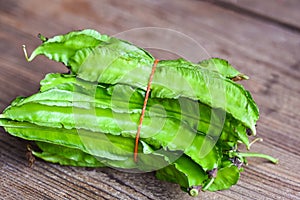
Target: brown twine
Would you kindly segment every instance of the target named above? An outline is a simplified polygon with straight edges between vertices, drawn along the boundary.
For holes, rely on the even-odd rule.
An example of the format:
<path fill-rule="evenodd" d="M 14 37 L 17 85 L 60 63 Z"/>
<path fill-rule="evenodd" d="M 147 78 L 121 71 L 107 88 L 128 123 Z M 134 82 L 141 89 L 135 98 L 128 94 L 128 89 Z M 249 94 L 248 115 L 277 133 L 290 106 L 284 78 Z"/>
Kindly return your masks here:
<path fill-rule="evenodd" d="M 151 86 L 151 85 L 156 68 L 159 61 L 158 59 L 155 59 L 149 79 L 147 87 L 146 94 L 144 100 L 144 102 L 141 114 L 137 131 L 135 140 L 134 155 L 134 161 L 137 162 L 138 149 L 138 145 L 139 141 L 140 133 L 145 112 L 147 103 L 149 97 Z"/>

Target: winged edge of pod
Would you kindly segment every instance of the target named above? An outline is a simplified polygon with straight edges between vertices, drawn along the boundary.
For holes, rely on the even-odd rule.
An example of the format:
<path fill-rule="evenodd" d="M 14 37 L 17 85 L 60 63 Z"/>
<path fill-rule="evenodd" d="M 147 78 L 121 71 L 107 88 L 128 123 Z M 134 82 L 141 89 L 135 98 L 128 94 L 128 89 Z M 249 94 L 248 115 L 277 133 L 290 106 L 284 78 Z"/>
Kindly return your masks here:
<path fill-rule="evenodd" d="M 43 55 L 55 61 L 61 62 L 70 69 L 70 74 L 48 74 L 41 82 L 40 91 L 28 97 L 17 97 L 3 112 L 0 116 L 0 125 L 11 135 L 35 142 L 37 147 L 28 149 L 33 155 L 46 161 L 64 165 L 94 167 L 111 167 L 125 169 L 136 169 L 142 172 L 156 170 L 156 177 L 161 180 L 177 183 L 181 188 L 192 196 L 197 196 L 200 191 L 215 191 L 228 189 L 237 182 L 243 169 L 243 164 L 247 164 L 246 157 L 262 157 L 274 163 L 279 161 L 269 155 L 253 152 L 240 152 L 237 144 L 242 143 L 249 149 L 252 144 L 261 138 L 254 139 L 250 143 L 248 137 L 256 134 L 255 126 L 259 116 L 259 111 L 250 93 L 236 81 L 250 78 L 237 70 L 225 60 L 218 58 L 213 58 L 194 63 L 183 59 L 171 60 L 163 60 L 158 63 L 151 87 L 151 94 L 147 104 L 144 122 L 138 146 L 139 162 L 135 162 L 132 157 L 136 130 L 143 103 L 148 77 L 155 59 L 150 53 L 126 41 L 100 34 L 94 30 L 87 29 L 56 36 L 49 39 L 39 34 L 42 44 L 35 49 L 29 58 L 23 45 L 26 60 L 31 61 L 38 55 Z M 213 109 L 221 110 L 226 114 L 223 123 L 212 122 L 213 114 Z M 209 90 L 223 91 L 226 105 L 219 101 L 213 100 Z M 164 121 L 164 125 L 153 134 L 152 121 Z M 167 81 L 171 76 L 183 78 L 190 87 L 184 87 L 180 81 Z M 208 143 L 212 144 L 210 152 L 201 156 L 201 148 Z M 219 132 L 216 138 L 210 137 L 209 133 L 210 127 Z M 180 103 L 184 100 L 186 110 L 182 111 Z M 77 120 L 73 116 L 74 108 L 77 112 Z M 158 164 L 164 168 L 156 168 Z M 89 143 L 89 148 L 84 144 Z"/>

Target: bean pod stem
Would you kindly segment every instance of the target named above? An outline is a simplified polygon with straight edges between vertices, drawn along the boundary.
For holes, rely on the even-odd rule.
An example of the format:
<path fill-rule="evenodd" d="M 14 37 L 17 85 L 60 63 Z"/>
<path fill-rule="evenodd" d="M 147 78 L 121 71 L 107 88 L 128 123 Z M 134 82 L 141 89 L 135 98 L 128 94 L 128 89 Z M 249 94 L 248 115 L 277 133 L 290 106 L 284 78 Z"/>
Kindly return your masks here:
<path fill-rule="evenodd" d="M 244 158 L 249 157 L 253 157 L 262 158 L 266 159 L 275 164 L 278 164 L 279 161 L 280 160 L 269 155 L 255 152 L 239 152 L 233 151 L 235 152 L 230 152 L 229 155 L 231 157 L 246 157 Z"/>

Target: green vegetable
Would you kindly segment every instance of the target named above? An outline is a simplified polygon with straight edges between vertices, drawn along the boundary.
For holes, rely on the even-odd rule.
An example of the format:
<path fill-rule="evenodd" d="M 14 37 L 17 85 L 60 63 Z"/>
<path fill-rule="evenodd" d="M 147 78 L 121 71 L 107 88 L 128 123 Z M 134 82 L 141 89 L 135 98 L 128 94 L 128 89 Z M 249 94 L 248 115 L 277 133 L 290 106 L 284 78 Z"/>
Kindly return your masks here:
<path fill-rule="evenodd" d="M 26 59 L 30 61 L 38 55 L 44 55 L 53 60 L 63 62 L 70 70 L 71 74 L 48 74 L 41 82 L 40 91 L 28 97 L 18 97 L 0 114 L 0 125 L 11 135 L 36 142 L 37 146 L 32 152 L 33 155 L 46 161 L 65 165 L 95 167 L 109 167 L 144 172 L 156 170 L 156 178 L 180 184 L 181 188 L 192 196 L 197 196 L 200 191 L 215 191 L 227 189 L 237 183 L 247 157 L 263 157 L 277 164 L 277 159 L 267 155 L 253 152 L 238 152 L 238 143 L 242 143 L 249 149 L 251 145 L 247 133 L 256 134 L 255 125 L 259 116 L 258 109 L 249 92 L 234 81 L 248 78 L 230 65 L 227 61 L 217 58 L 208 59 L 195 64 L 183 59 L 173 60 L 162 60 L 157 64 L 151 88 L 151 94 L 145 111 L 138 146 L 138 163 L 134 159 L 135 139 L 144 101 L 148 79 L 155 59 L 146 51 L 127 42 L 101 34 L 93 30 L 83 30 L 49 38 L 39 35 L 43 43 L 33 51 L 32 55 L 28 58 L 25 50 Z"/>
<path fill-rule="evenodd" d="M 35 94 L 30 97 L 21 99 L 14 103 L 15 106 L 20 106 L 29 102 L 38 102 L 42 104 L 53 106 L 57 105 L 60 106 L 89 108 L 93 106 L 100 108 L 111 108 L 114 112 L 129 113 L 140 113 L 143 102 L 143 91 L 138 90 L 126 85 L 119 85 L 111 86 L 106 88 L 100 85 L 96 86 L 96 87 L 92 84 L 78 80 L 73 76 L 62 76 L 59 74 L 50 74 L 41 82 L 48 85 L 42 85 L 41 90 L 42 92 Z M 151 98 L 148 102 L 148 108 L 151 108 L 151 116 L 156 116 L 164 118 L 166 114 L 168 118 L 174 118 L 180 120 L 192 128 L 201 133 L 206 133 L 215 129 L 217 131 L 222 131 L 222 139 L 234 142 L 238 140 L 242 141 L 245 145 L 249 146 L 248 138 L 246 134 L 246 128 L 237 121 L 229 114 L 227 114 L 224 124 L 223 129 L 219 126 L 223 124 L 218 120 L 218 116 L 213 116 L 212 109 L 204 104 L 202 104 L 186 98 L 172 99 L 165 99 Z M 114 98 L 112 98 L 111 94 L 114 94 Z M 194 111 L 199 109 L 199 113 Z M 65 79 L 69 82 L 64 83 Z M 89 104 L 93 101 L 93 105 Z M 153 105 L 160 105 L 163 107 Z"/>
<path fill-rule="evenodd" d="M 154 58 L 147 52 L 124 41 L 102 35 L 93 31 L 86 30 L 81 32 L 72 32 L 68 34 L 55 37 L 46 41 L 34 51 L 28 60 L 33 60 L 37 55 L 42 54 L 53 60 L 62 62 L 79 78 L 89 81 L 97 81 L 101 83 L 112 84 L 126 84 L 143 89 L 147 86 L 148 79 L 154 60 Z M 222 76 L 216 72 L 215 68 L 212 70 L 206 67 L 189 62 L 183 59 L 169 60 L 159 62 L 153 81 L 151 89 L 151 97 L 164 98 L 170 98 L 187 97 L 204 103 L 210 106 L 224 109 L 234 117 L 239 120 L 255 134 L 255 125 L 258 118 L 258 109 L 249 92 L 239 85 L 228 79 L 224 78 L 224 70 L 222 70 Z M 211 92 L 219 96 L 220 100 L 217 100 Z"/>
<path fill-rule="evenodd" d="M 212 58 L 210 59 L 201 61 L 201 62 L 198 63 L 203 67 L 206 67 L 210 69 L 215 69 L 215 71 L 219 73 L 226 78 L 228 78 L 232 80 L 238 80 L 249 79 L 249 77 L 243 74 L 242 74 L 231 65 L 228 61 L 218 58 Z"/>
<path fill-rule="evenodd" d="M 105 167 L 105 164 L 101 163 L 99 159 L 98 159 L 94 156 L 86 153 L 80 150 L 80 149 L 64 147 L 64 146 L 52 144 L 51 143 L 39 142 L 35 142 L 38 146 L 42 151 L 43 152 L 33 151 L 32 150 L 33 155 L 40 158 L 44 159 L 44 160 L 49 162 L 58 163 L 61 165 L 77 166 L 90 167 Z"/>

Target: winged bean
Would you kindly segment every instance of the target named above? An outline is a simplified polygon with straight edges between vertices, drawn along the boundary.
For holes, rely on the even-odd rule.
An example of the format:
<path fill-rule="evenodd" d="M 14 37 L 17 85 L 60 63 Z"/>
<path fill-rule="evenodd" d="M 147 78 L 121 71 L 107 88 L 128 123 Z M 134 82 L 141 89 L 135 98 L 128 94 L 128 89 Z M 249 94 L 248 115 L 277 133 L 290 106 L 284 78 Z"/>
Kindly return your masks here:
<path fill-rule="evenodd" d="M 96 85 L 77 79 L 73 76 L 69 76 L 58 74 L 49 74 L 43 81 L 41 92 L 13 103 L 14 106 L 19 106 L 29 102 L 39 102 L 37 103 L 53 106 L 66 106 L 64 107 L 78 106 L 91 109 L 93 107 L 106 108 L 111 109 L 115 112 L 132 113 L 140 113 L 143 102 L 143 98 L 144 92 L 127 85 L 109 85 L 105 86 L 101 85 Z M 221 139 L 229 141 L 236 142 L 236 140 L 241 140 L 248 148 L 249 142 L 246 133 L 246 128 L 238 121 L 234 119 L 231 115 L 227 113 L 222 127 L 222 121 L 219 120 L 219 117 L 214 115 L 213 109 L 204 104 L 186 98 L 172 99 L 151 98 L 148 101 L 147 111 L 151 107 L 151 116 L 174 118 L 183 122 L 192 128 L 204 134 L 215 131 L 217 131 L 217 138 L 222 131 Z M 65 79 L 69 80 L 67 83 Z M 161 105 L 162 107 L 156 106 Z"/>
<path fill-rule="evenodd" d="M 93 31 L 86 30 L 82 32 L 72 32 L 68 34 L 55 37 L 46 41 L 34 51 L 28 60 L 32 61 L 36 55 L 43 54 L 49 58 L 63 63 L 70 68 L 72 72 L 82 79 L 93 82 L 96 81 L 103 83 L 110 84 L 122 83 L 131 85 L 138 88 L 145 89 L 154 59 L 149 53 L 127 42 L 110 37 L 101 35 Z M 244 89 L 241 85 L 237 84 L 221 75 L 213 70 L 206 69 L 182 59 L 159 62 L 153 81 L 151 97 L 166 98 L 170 98 L 187 97 L 201 102 L 213 107 L 219 107 L 223 109 L 252 130 L 253 134 L 256 134 L 255 126 L 259 113 L 256 105 L 249 92 Z M 211 92 L 218 94 L 220 99 L 218 100 Z M 84 42 L 90 40 L 94 42 Z M 56 51 L 59 47 L 60 51 Z M 223 98 L 220 94 L 224 94 Z"/>
<path fill-rule="evenodd" d="M 50 59 L 64 63 L 70 70 L 70 74 L 49 74 L 41 82 L 40 92 L 28 97 L 18 97 L 0 115 L 0 125 L 11 135 L 36 142 L 40 150 L 31 150 L 32 154 L 47 161 L 66 165 L 100 167 L 107 166 L 129 170 L 148 171 L 157 170 L 156 175 L 159 179 L 177 183 L 192 196 L 196 196 L 200 191 L 214 191 L 227 189 L 236 183 L 243 169 L 242 165 L 247 163 L 246 157 L 263 157 L 277 164 L 278 160 L 270 156 L 253 152 L 239 152 L 237 144 L 242 141 L 248 148 L 258 139 L 248 142 L 249 133 L 256 134 L 255 125 L 259 115 L 258 109 L 249 92 L 241 85 L 233 81 L 249 78 L 235 69 L 225 60 L 214 58 L 195 63 L 183 59 L 158 61 L 151 87 L 151 93 L 146 109 L 140 139 L 137 144 L 139 156 L 138 163 L 133 157 L 133 152 L 137 127 L 145 100 L 145 91 L 152 66 L 155 59 L 150 53 L 125 41 L 104 35 L 92 30 L 85 30 L 72 32 L 49 39 L 40 35 L 43 44 L 36 48 L 29 58 L 25 55 L 29 62 L 39 55 L 44 55 Z"/>

